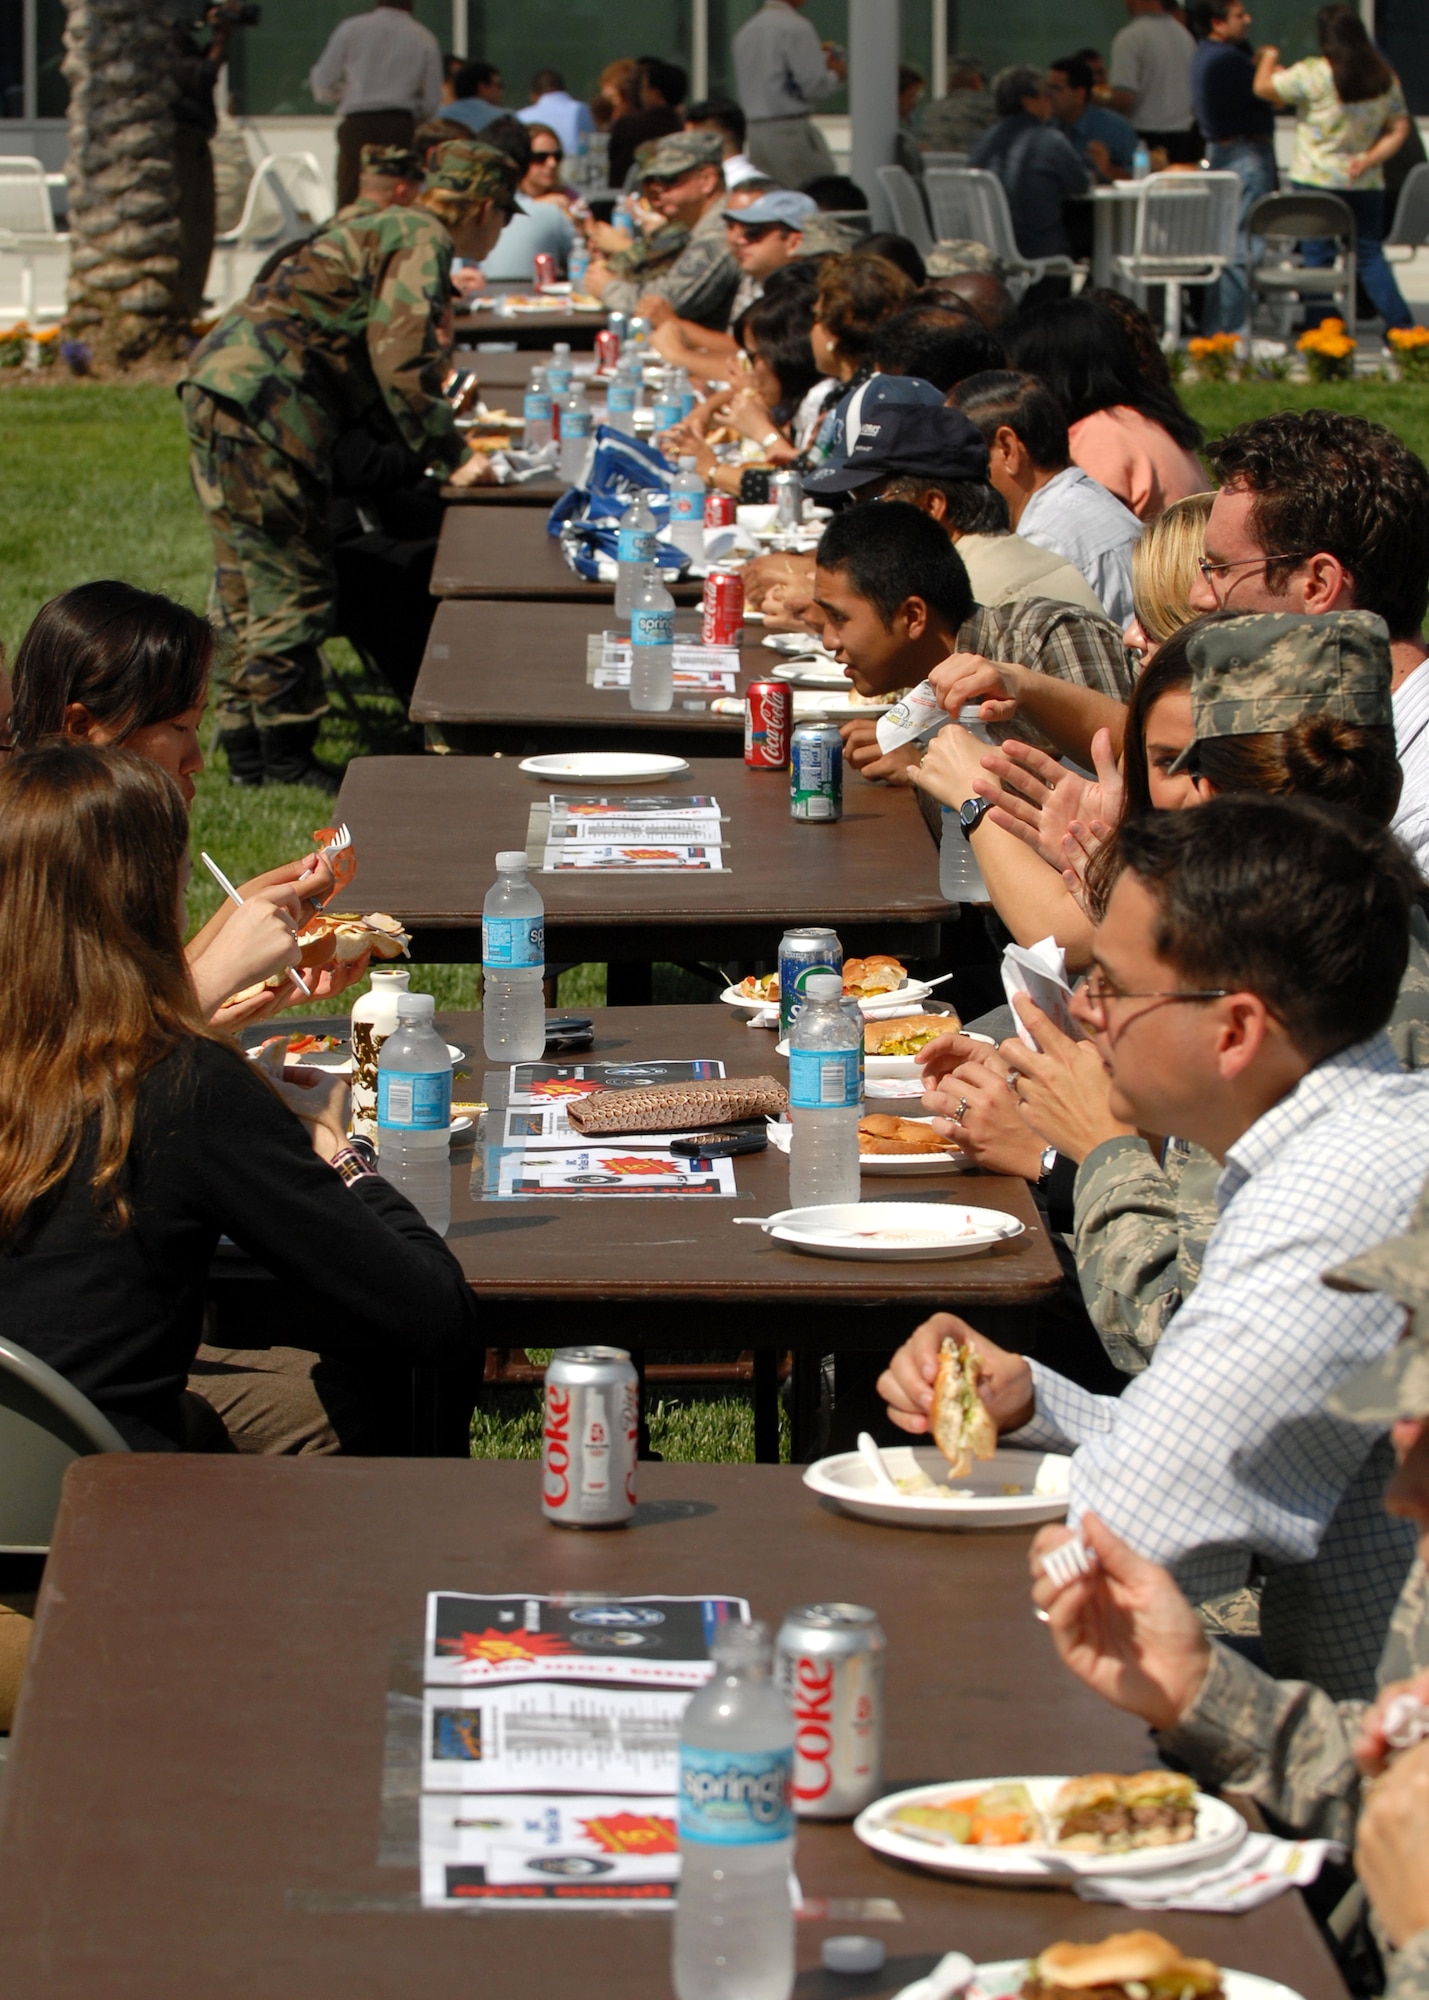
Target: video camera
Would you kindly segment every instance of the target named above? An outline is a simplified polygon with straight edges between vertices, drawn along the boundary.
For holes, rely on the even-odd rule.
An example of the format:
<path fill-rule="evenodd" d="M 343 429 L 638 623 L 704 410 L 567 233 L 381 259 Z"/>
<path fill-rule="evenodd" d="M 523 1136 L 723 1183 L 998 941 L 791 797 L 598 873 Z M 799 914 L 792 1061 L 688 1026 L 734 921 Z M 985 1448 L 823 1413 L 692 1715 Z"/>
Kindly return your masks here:
<path fill-rule="evenodd" d="M 214 0 L 213 4 L 209 6 L 202 20 L 192 24 L 196 27 L 216 25 L 220 22 L 232 27 L 255 27 L 261 25 L 262 9 L 256 0 Z"/>

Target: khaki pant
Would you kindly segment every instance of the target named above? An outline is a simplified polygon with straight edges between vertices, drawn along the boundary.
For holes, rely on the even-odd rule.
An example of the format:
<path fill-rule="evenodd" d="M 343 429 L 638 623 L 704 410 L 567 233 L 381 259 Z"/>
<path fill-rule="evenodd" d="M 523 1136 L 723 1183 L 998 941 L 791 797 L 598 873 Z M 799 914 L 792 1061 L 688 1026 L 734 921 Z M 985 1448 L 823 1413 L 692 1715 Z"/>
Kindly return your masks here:
<path fill-rule="evenodd" d="M 33 1628 L 32 1619 L 10 1606 L 0 1602 L 0 1732 L 11 1731 Z"/>
<path fill-rule="evenodd" d="M 358 1370 L 309 1351 L 277 1346 L 248 1350 L 201 1345 L 187 1381 L 189 1390 L 204 1399 L 221 1419 L 237 1452 L 247 1455 L 278 1455 L 358 1453 L 374 1448 L 369 1399 Z"/>
<path fill-rule="evenodd" d="M 810 180 L 838 173 L 837 166 L 822 133 L 809 116 L 792 116 L 781 118 L 751 121 L 748 127 L 746 151 L 753 164 L 784 187 L 800 191 Z"/>

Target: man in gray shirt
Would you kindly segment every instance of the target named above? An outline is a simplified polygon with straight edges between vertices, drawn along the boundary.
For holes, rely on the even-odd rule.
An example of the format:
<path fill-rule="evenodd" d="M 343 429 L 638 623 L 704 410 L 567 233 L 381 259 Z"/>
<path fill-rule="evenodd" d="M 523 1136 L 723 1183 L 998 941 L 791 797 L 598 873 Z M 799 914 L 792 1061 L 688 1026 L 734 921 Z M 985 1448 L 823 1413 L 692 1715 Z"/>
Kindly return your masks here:
<path fill-rule="evenodd" d="M 381 0 L 369 12 L 349 17 L 337 25 L 310 74 L 310 89 L 317 102 L 339 104 L 337 202 L 339 209 L 356 200 L 362 147 L 367 144 L 411 147 L 416 124 L 435 115 L 442 99 L 442 54 L 433 32 L 412 18 L 413 0 Z"/>
<path fill-rule="evenodd" d="M 999 121 L 975 143 L 970 156 L 972 167 L 990 169 L 1004 184 L 1018 249 L 1025 258 L 1068 256 L 1071 248 L 1063 215 L 1064 200 L 1089 192 L 1090 172 L 1054 120 L 1045 74 L 1029 65 L 1014 65 L 995 76 L 993 94 Z"/>
<path fill-rule="evenodd" d="M 815 102 L 835 92 L 848 73 L 842 57 L 821 43 L 815 27 L 799 12 L 808 0 L 768 0 L 735 34 L 732 45 L 737 97 L 748 122 L 747 155 L 761 171 L 783 186 L 798 190 L 811 180 L 837 172 L 833 156 L 811 116 Z"/>
<path fill-rule="evenodd" d="M 1171 164 L 1192 164 L 1200 159 L 1201 139 L 1196 129 L 1191 88 L 1191 66 L 1195 51 L 1195 40 L 1181 22 L 1165 10 L 1161 0 L 1125 0 L 1130 20 L 1112 41 L 1110 69 L 1110 106 L 1130 119 L 1147 146 L 1164 148 Z"/>

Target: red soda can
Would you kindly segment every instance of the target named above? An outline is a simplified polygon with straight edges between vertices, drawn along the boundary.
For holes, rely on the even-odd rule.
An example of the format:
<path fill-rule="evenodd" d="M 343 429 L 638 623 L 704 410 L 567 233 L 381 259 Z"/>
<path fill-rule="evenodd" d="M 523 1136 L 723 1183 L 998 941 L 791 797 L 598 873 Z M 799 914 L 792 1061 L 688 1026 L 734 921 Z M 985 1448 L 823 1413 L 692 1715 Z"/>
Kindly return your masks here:
<path fill-rule="evenodd" d="M 595 352 L 597 369 L 601 371 L 612 371 L 620 358 L 620 341 L 618 333 L 602 327 L 595 335 Z"/>
<path fill-rule="evenodd" d="M 554 284 L 557 280 L 557 269 L 555 257 L 549 253 L 536 253 L 533 260 L 535 283 L 538 289 Z"/>
<path fill-rule="evenodd" d="M 712 487 L 706 494 L 704 512 L 704 526 L 708 528 L 735 524 L 737 503 L 734 496 Z"/>
<path fill-rule="evenodd" d="M 792 722 L 792 691 L 786 683 L 761 679 L 749 684 L 746 695 L 744 746 L 744 762 L 751 767 L 784 770 L 788 768 Z"/>
<path fill-rule="evenodd" d="M 744 597 L 742 576 L 737 570 L 715 568 L 709 572 L 704 585 L 702 643 L 707 646 L 735 646 L 739 644 L 743 621 Z"/>

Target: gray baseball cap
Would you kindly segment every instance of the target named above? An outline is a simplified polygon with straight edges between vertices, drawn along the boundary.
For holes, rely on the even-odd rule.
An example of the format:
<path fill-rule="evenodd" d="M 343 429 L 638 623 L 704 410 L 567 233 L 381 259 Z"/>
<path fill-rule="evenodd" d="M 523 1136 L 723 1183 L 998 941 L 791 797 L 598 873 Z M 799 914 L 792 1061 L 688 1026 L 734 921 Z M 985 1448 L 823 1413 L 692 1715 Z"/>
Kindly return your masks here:
<path fill-rule="evenodd" d="M 778 224 L 790 230 L 800 230 L 819 213 L 816 202 L 808 195 L 788 189 L 776 188 L 762 194 L 757 200 L 742 207 L 723 211 L 726 222 L 757 225 L 764 224 Z"/>

